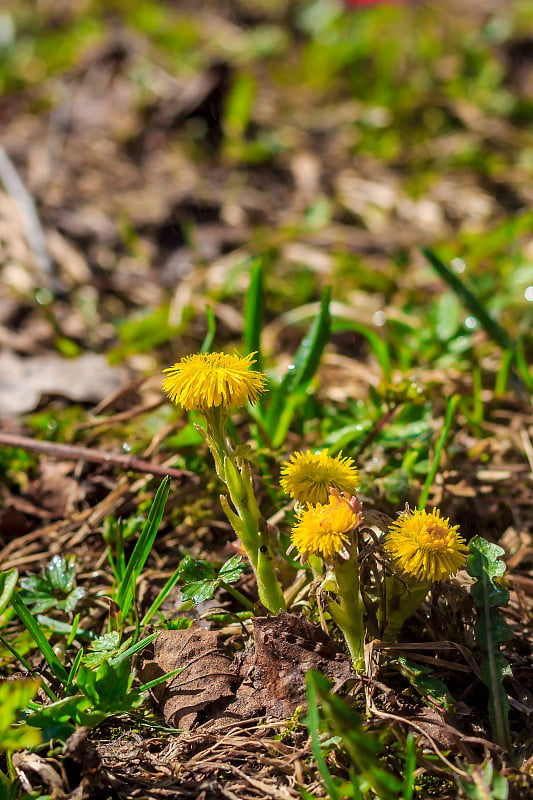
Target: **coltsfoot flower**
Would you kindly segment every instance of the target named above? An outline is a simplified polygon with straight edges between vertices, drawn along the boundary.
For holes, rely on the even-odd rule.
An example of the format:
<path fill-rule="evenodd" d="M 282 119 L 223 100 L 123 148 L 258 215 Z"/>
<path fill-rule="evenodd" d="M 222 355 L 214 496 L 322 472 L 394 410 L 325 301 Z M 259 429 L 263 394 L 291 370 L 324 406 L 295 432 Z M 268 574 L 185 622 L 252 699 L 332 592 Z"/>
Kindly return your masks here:
<path fill-rule="evenodd" d="M 329 502 L 308 507 L 302 511 L 297 522 L 292 528 L 291 541 L 298 551 L 302 559 L 306 559 L 309 555 L 317 555 L 328 561 L 332 561 L 335 557 L 350 558 L 349 546 L 353 540 L 353 532 L 360 522 L 360 502 L 354 497 L 336 492 L 329 495 Z"/>
<path fill-rule="evenodd" d="M 458 532 L 458 525 L 450 526 L 449 519 L 441 517 L 440 511 L 434 508 L 432 514 L 423 510 L 409 511 L 401 514 L 390 526 L 384 545 L 385 549 L 394 559 L 398 568 L 419 580 L 433 582 L 447 579 L 463 567 L 466 562 L 468 548 L 465 541 Z"/>
<path fill-rule="evenodd" d="M 281 479 L 280 483 L 284 491 L 300 503 L 314 505 L 327 503 L 330 488 L 353 495 L 360 483 L 359 473 L 352 459 L 348 457 L 342 458 L 342 453 L 335 457 L 329 456 L 327 449 L 317 454 L 309 450 L 305 452 L 296 452 L 286 461 L 281 470 Z"/>
<path fill-rule="evenodd" d="M 242 407 L 248 402 L 252 403 L 256 402 L 260 393 L 265 389 L 266 377 L 263 373 L 249 369 L 255 361 L 253 353 L 243 357 L 224 353 L 209 353 L 186 356 L 172 366 L 164 370 L 167 375 L 163 382 L 163 389 L 171 401 L 187 410 L 198 410 L 203 411 L 215 407 Z"/>

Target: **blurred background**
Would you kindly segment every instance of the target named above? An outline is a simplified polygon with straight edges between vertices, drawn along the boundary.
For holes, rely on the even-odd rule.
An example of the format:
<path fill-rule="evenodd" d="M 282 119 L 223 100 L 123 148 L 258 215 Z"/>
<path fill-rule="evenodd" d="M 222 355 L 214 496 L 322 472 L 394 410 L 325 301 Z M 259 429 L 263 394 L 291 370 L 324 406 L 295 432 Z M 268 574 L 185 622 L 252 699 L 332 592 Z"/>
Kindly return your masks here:
<path fill-rule="evenodd" d="M 511 509 L 501 494 L 518 491 L 512 464 L 521 441 L 511 433 L 528 384 L 533 296 L 533 9 L 530 0 L 423 0 L 363 4 L 338 0 L 38 0 L 4 0 L 0 13 L 0 413 L 4 430 L 55 440 L 114 445 L 114 436 L 88 427 L 104 406 L 118 414 L 134 407 L 144 412 L 132 425 L 120 427 L 121 447 L 141 452 L 174 411 L 160 408 L 160 378 L 134 383 L 202 346 L 212 308 L 215 349 L 242 347 L 245 298 L 252 270 L 262 266 L 264 313 L 261 341 L 265 370 L 280 376 L 315 316 L 324 287 L 332 286 L 332 330 L 312 395 L 282 445 L 287 451 L 304 441 L 356 453 L 383 417 L 386 391 L 399 392 L 408 405 L 366 457 L 372 488 L 394 503 L 404 502 L 413 480 L 427 472 L 429 445 L 442 422 L 442 399 L 456 391 L 465 396 L 462 431 L 451 452 L 480 470 L 489 461 L 499 475 L 449 473 L 459 516 L 475 501 L 486 518 L 486 502 L 472 499 L 472 481 L 497 494 L 495 528 L 520 527 L 516 509 L 526 507 L 521 495 Z M 24 461 L 17 466 L 10 450 L 1 469 L 11 488 L 27 490 Z M 443 274 L 420 250 L 429 247 L 449 269 Z M 510 366 L 517 358 L 522 367 L 518 384 Z M 490 412 L 495 393 L 507 401 Z M 472 444 L 482 429 L 493 439 Z M 526 410 L 519 423 L 527 431 L 531 421 Z M 505 446 L 493 436 L 505 430 Z"/>

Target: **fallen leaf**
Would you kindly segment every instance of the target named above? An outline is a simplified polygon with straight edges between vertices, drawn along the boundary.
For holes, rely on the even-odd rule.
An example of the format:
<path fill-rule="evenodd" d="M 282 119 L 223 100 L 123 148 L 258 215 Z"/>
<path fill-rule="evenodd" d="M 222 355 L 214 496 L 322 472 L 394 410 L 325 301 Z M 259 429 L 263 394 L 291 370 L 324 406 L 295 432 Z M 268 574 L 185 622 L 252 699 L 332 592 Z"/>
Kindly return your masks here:
<path fill-rule="evenodd" d="M 246 655 L 241 668 L 241 684 L 237 691 L 236 701 L 227 707 L 226 715 L 237 713 L 242 719 L 263 714 L 279 719 L 291 717 L 297 708 L 306 702 L 305 674 L 311 669 L 318 669 L 339 685 L 352 677 L 348 658 L 337 650 L 333 642 L 319 627 L 300 615 L 283 613 L 275 617 L 262 617 L 253 619 L 253 634 L 254 646 Z"/>
<path fill-rule="evenodd" d="M 2 379 L 0 386 L 0 415 L 10 417 L 29 412 L 35 409 L 44 395 L 58 395 L 79 402 L 97 403 L 117 389 L 125 382 L 126 377 L 123 369 L 110 366 L 102 354 L 88 353 L 74 359 L 66 359 L 57 355 L 22 358 L 10 352 L 0 353 L 0 372 Z"/>
<path fill-rule="evenodd" d="M 187 630 L 163 631 L 154 642 L 153 659 L 144 662 L 141 671 L 142 680 L 147 682 L 175 669 L 182 668 L 182 672 L 167 683 L 161 684 L 153 689 L 153 694 L 158 702 L 166 723 L 188 731 L 194 723 L 199 722 L 203 711 L 209 708 L 209 716 L 215 713 L 216 704 L 226 705 L 229 699 L 234 697 L 234 686 L 237 670 L 232 658 L 220 644 L 217 632 L 194 627 Z"/>

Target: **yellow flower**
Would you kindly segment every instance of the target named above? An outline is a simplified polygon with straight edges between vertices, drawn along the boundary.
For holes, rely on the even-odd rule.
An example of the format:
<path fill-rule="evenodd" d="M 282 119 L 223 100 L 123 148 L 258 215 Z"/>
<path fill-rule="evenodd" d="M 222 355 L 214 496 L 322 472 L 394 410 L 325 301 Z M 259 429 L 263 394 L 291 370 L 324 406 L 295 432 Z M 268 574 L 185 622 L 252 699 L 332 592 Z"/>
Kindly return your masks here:
<path fill-rule="evenodd" d="M 309 450 L 305 452 L 296 452 L 283 466 L 281 472 L 281 486 L 285 492 L 302 504 L 308 503 L 314 505 L 327 502 L 329 489 L 333 487 L 340 492 L 346 492 L 352 496 L 359 485 L 359 474 L 352 458 L 342 458 L 340 454 L 335 458 L 328 455 L 328 450 L 315 454 Z"/>
<path fill-rule="evenodd" d="M 172 366 L 163 371 L 169 375 L 163 380 L 163 389 L 171 401 L 188 410 L 194 409 L 202 411 L 215 407 L 243 407 L 248 401 L 252 403 L 257 401 L 259 393 L 265 390 L 266 378 L 263 373 L 249 369 L 254 362 L 253 353 L 243 357 L 222 353 L 193 354 L 183 358 Z"/>
<path fill-rule="evenodd" d="M 465 541 L 459 534 L 457 525 L 451 526 L 448 518 L 442 518 L 439 510 L 434 508 L 432 514 L 422 510 L 402 513 L 397 520 L 390 525 L 385 541 L 385 549 L 395 560 L 398 568 L 419 580 L 432 582 L 446 579 L 456 573 L 466 562 L 468 548 Z"/>
<path fill-rule="evenodd" d="M 331 493 L 328 503 L 309 507 L 302 511 L 297 522 L 292 529 L 291 540 L 302 558 L 306 559 L 310 555 L 317 555 L 327 560 L 331 560 L 338 556 L 345 558 L 349 557 L 349 546 L 353 540 L 353 531 L 360 523 L 360 505 L 356 498 L 336 493 Z"/>

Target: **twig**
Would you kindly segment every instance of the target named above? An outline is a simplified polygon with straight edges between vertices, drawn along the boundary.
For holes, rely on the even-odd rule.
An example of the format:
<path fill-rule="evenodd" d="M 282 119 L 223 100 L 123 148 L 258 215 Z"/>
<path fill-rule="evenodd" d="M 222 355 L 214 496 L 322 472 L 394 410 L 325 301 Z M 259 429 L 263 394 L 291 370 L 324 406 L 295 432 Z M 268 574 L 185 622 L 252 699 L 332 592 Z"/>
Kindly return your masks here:
<path fill-rule="evenodd" d="M 26 188 L 15 167 L 4 148 L 0 145 L 0 181 L 8 194 L 12 197 L 16 204 L 19 212 L 22 225 L 27 242 L 32 252 L 36 267 L 49 278 L 52 276 L 52 262 L 48 252 L 44 234 L 33 199 Z"/>
<path fill-rule="evenodd" d="M 74 445 L 68 445 L 35 439 L 14 434 L 5 433 L 0 431 L 0 445 L 18 448 L 45 455 L 55 458 L 104 464 L 122 467 L 127 470 L 171 477 L 181 481 L 187 478 L 193 481 L 197 481 L 198 477 L 194 473 L 184 470 L 169 468 L 149 462 L 136 456 L 117 454 L 96 450 Z"/>

